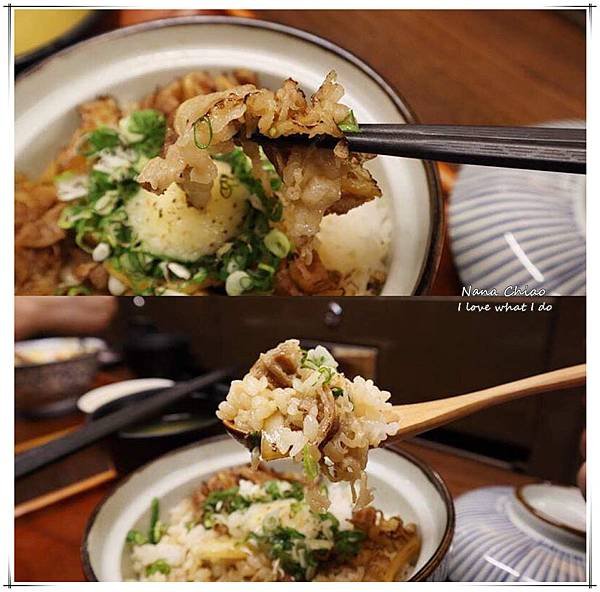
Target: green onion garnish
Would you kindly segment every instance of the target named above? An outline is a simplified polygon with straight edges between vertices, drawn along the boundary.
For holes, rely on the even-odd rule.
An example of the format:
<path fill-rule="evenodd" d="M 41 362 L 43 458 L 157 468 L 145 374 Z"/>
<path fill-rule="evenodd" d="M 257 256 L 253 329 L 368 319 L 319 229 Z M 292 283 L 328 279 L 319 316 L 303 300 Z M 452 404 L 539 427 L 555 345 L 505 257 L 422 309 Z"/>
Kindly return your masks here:
<path fill-rule="evenodd" d="M 303 466 L 305 475 L 312 481 L 316 479 L 318 475 L 318 465 L 312 455 L 308 443 L 303 449 Z"/>
<path fill-rule="evenodd" d="M 158 542 L 155 538 L 156 530 L 156 526 L 159 520 L 159 501 L 157 498 L 153 498 L 151 504 L 151 514 L 149 532 L 148 536 L 149 540 L 152 544 L 156 544 Z"/>
<path fill-rule="evenodd" d="M 91 290 L 87 287 L 84 285 L 80 284 L 80 285 L 73 286 L 68 289 L 66 295 L 69 296 L 85 295 L 89 295 L 91 294 Z"/>
<path fill-rule="evenodd" d="M 235 179 L 228 175 L 221 175 L 219 179 L 219 185 L 220 195 L 225 199 L 229 198 L 233 194 L 233 190 L 235 186 Z"/>
<path fill-rule="evenodd" d="M 208 277 L 208 273 L 207 269 L 204 268 L 200 268 L 193 276 L 190 281 L 197 284 L 202 284 Z"/>
<path fill-rule="evenodd" d="M 211 143 L 213 138 L 212 124 L 210 119 L 206 114 L 194 122 L 193 126 L 194 142 L 198 149 L 207 149 Z M 208 132 L 209 136 L 208 141 L 205 145 L 198 140 L 198 128 L 201 123 L 205 123 L 208 127 Z"/>
<path fill-rule="evenodd" d="M 147 536 L 139 531 L 135 530 L 130 530 L 127 534 L 126 538 L 126 542 L 135 545 L 145 545 L 148 541 Z"/>
<path fill-rule="evenodd" d="M 225 288 L 227 294 L 231 296 L 238 296 L 252 288 L 252 279 L 249 274 L 241 270 L 237 270 L 230 274 L 226 279 Z"/>
<path fill-rule="evenodd" d="M 163 559 L 159 559 L 154 562 L 146 567 L 146 576 L 152 575 L 156 573 L 160 573 L 166 575 L 170 573 L 171 569 L 170 565 Z"/>
<path fill-rule="evenodd" d="M 264 243 L 268 250 L 276 256 L 280 258 L 285 258 L 290 251 L 291 246 L 288 238 L 284 233 L 277 229 L 273 229 L 264 237 Z"/>
<path fill-rule="evenodd" d="M 348 114 L 344 120 L 338 124 L 339 129 L 344 132 L 361 132 L 359 127 L 355 115 L 351 109 Z"/>
<path fill-rule="evenodd" d="M 84 147 L 80 147 L 79 152 L 85 156 L 92 156 L 103 150 L 115 148 L 119 146 L 119 136 L 117 131 L 106 126 L 102 126 L 88 134 L 86 140 Z"/>

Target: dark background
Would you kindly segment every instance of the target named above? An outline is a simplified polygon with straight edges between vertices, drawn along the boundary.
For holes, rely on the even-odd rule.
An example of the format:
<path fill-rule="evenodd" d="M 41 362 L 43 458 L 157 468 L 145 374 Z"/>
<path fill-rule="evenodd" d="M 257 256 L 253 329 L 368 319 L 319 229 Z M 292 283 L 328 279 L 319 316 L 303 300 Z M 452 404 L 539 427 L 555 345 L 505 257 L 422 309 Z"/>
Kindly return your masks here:
<path fill-rule="evenodd" d="M 136 327 L 152 325 L 159 331 L 184 334 L 190 338 L 194 356 L 204 369 L 233 364 L 246 371 L 258 354 L 291 337 L 312 341 L 369 346 L 376 352 L 374 377 L 381 388 L 391 391 L 394 403 L 408 403 L 460 394 L 585 361 L 585 299 L 564 297 L 546 300 L 553 305 L 551 312 L 457 312 L 457 301 L 449 299 L 348 298 L 335 301 L 319 298 L 156 298 L 120 299 L 119 314 L 108 335 L 117 346 L 125 341 Z M 453 446 L 536 476 L 566 482 L 572 482 L 579 464 L 578 442 L 585 418 L 583 388 L 523 399 L 488 410 L 429 433 L 426 437 L 440 444 Z M 339 305 L 341 316 L 332 315 L 331 310 Z M 358 363 L 358 370 L 370 366 Z"/>

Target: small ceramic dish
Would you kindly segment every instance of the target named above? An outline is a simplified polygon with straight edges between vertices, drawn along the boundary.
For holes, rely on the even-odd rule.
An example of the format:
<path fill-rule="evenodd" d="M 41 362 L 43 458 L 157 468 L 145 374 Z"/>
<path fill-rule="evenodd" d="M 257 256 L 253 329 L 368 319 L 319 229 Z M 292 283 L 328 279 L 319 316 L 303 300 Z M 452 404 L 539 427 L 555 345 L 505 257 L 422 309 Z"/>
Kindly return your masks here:
<path fill-rule="evenodd" d="M 479 290 L 496 290 L 498 296 L 527 296 L 531 294 L 516 294 L 515 288 L 540 291 L 545 289 L 545 295 L 559 296 L 584 295 L 586 290 L 586 176 L 582 175 L 473 166 L 462 166 L 452 193 L 449 209 L 449 232 L 454 260 L 463 285 Z M 568 121 L 549 125 L 569 127 L 583 127 L 582 121 Z"/>
<path fill-rule="evenodd" d="M 54 55 L 18 77 L 15 90 L 15 161 L 17 170 L 33 176 L 39 174 L 77 126 L 77 105 L 101 95 L 114 95 L 122 104 L 138 100 L 158 86 L 193 70 L 223 71 L 238 68 L 252 68 L 266 87 L 276 88 L 290 76 L 297 80 L 303 89 L 313 92 L 332 68 L 347 91 L 343 101 L 353 108 L 360 123 L 412 123 L 415 119 L 405 101 L 375 71 L 354 55 L 327 40 L 287 26 L 257 20 L 214 16 L 197 16 L 155 21 L 114 31 L 80 43 Z M 368 164 L 383 192 L 383 199 L 366 204 L 367 208 L 385 208 L 386 220 L 390 221 L 391 240 L 388 275 L 383 290 L 383 295 L 406 295 L 426 293 L 432 283 L 440 258 L 443 234 L 443 210 L 436 170 L 430 162 L 383 156 Z M 381 218 L 378 213 L 366 224 L 353 225 L 356 232 L 368 233 L 364 240 L 372 240 L 369 229 Z"/>
<path fill-rule="evenodd" d="M 83 10 L 26 10 L 17 8 L 15 12 L 15 28 L 16 48 L 19 43 L 26 44 L 28 48 L 15 55 L 15 70 L 18 72 L 55 52 L 88 36 L 103 17 L 103 11 Z M 47 40 L 32 44 L 29 35 L 32 31 L 48 19 L 52 21 L 50 29 L 45 29 L 54 33 L 46 35 L 35 35 Z M 60 18 L 66 19 L 64 24 L 60 22 Z"/>
<path fill-rule="evenodd" d="M 82 545 L 82 558 L 85 575 L 90 581 L 120 581 L 134 577 L 125 542 L 127 532 L 149 521 L 149 509 L 151 498 L 157 497 L 165 511 L 193 492 L 196 487 L 214 473 L 233 466 L 248 463 L 249 452 L 227 436 L 219 436 L 168 454 L 136 471 L 124 481 L 98 506 L 88 522 Z M 369 482 L 375 489 L 375 505 L 388 514 L 398 514 L 407 521 L 417 523 L 422 539 L 422 549 L 410 580 L 445 580 L 447 572 L 446 555 L 452 539 L 454 527 L 454 510 L 451 497 L 441 477 L 421 461 L 403 452 L 387 449 L 378 449 L 370 452 L 368 468 Z M 295 470 L 291 461 L 276 461 L 271 465 L 278 470 Z"/>
<path fill-rule="evenodd" d="M 515 488 L 505 486 L 482 488 L 460 496 L 456 501 L 457 520 L 455 537 L 449 557 L 449 579 L 458 582 L 586 582 L 586 504 L 578 488 L 546 484 L 533 484 Z"/>
<path fill-rule="evenodd" d="M 223 393 L 218 390 L 221 386 L 217 385 L 209 391 L 193 393 L 181 401 L 168 407 L 158 417 L 122 429 L 108 438 L 108 447 L 115 467 L 121 475 L 127 474 L 144 464 L 180 447 L 223 432 L 222 424 L 215 415 L 216 407 L 223 397 Z M 79 410 L 86 414 L 89 422 L 95 421 L 106 415 L 129 405 L 141 404 L 145 398 L 152 395 L 156 390 L 169 387 L 175 384 L 173 380 L 161 378 L 145 378 L 117 382 L 91 390 L 81 397 L 77 403 Z"/>
<path fill-rule="evenodd" d="M 73 409 L 77 399 L 91 384 L 97 372 L 99 364 L 99 355 L 106 350 L 106 342 L 95 338 L 85 338 L 59 337 L 23 341 L 15 343 L 15 404 L 19 412 L 32 415 L 54 415 Z"/>

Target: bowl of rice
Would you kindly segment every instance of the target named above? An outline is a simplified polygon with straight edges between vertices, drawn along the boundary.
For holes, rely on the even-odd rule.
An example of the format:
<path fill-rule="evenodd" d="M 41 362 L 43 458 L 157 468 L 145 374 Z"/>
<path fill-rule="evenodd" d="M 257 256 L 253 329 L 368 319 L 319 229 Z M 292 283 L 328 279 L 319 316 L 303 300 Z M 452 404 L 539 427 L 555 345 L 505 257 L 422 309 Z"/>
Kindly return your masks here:
<path fill-rule="evenodd" d="M 301 473 L 289 459 L 277 460 L 254 471 L 248 464 L 248 451 L 227 436 L 218 436 L 168 454 L 135 471 L 100 504 L 89 519 L 82 544 L 82 564 L 89 581 L 415 581 L 444 581 L 447 575 L 446 556 L 454 533 L 454 509 L 452 499 L 442 478 L 426 464 L 397 448 L 372 450 L 367 470 L 375 496 L 373 506 L 354 514 L 348 484 L 329 484 L 330 507 L 326 513 L 314 513 L 305 501 Z"/>
<path fill-rule="evenodd" d="M 15 160 L 17 170 L 28 178 L 39 178 L 48 163 L 48 157 L 66 144 L 78 125 L 77 108 L 102 96 L 111 96 L 122 108 L 192 72 L 207 72 L 212 76 L 242 68 L 251 69 L 266 89 L 276 89 L 290 76 L 307 95 L 316 91 L 330 71 L 335 71 L 345 90 L 344 103 L 351 107 L 359 123 L 413 123 L 415 118 L 403 98 L 363 61 L 333 43 L 311 34 L 278 24 L 249 19 L 207 16 L 161 20 L 113 31 L 76 45 L 53 56 L 19 77 L 15 91 L 16 107 Z M 413 159 L 379 156 L 365 165 L 379 186 L 382 196 L 352 209 L 344 215 L 330 213 L 323 218 L 318 235 L 318 255 L 325 268 L 336 271 L 343 279 L 342 288 L 348 294 L 409 295 L 427 293 L 435 275 L 442 247 L 443 210 L 436 170 L 432 163 Z M 36 250 L 27 256 L 42 257 Z M 128 212 L 132 221 L 137 212 Z"/>

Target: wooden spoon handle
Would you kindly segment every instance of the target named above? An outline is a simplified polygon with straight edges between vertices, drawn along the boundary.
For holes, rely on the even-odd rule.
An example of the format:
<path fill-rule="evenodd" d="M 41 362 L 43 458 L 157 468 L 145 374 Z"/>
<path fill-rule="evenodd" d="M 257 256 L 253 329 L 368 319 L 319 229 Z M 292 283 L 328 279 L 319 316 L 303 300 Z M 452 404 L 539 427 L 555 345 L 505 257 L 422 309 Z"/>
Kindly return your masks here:
<path fill-rule="evenodd" d="M 443 425 L 466 416 L 477 411 L 508 401 L 531 395 L 576 387 L 585 384 L 586 376 L 586 364 L 581 364 L 545 373 L 475 392 L 433 401 L 404 405 L 393 406 L 394 419 L 401 424 L 400 430 L 385 443 L 395 439 L 403 439 Z"/>

